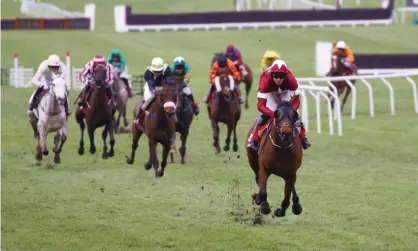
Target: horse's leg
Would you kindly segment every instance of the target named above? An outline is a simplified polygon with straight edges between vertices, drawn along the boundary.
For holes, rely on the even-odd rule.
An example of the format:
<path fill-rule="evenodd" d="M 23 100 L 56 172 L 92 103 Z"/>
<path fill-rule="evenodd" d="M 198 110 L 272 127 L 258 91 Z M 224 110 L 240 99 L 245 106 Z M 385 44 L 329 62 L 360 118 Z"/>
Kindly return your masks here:
<path fill-rule="evenodd" d="M 38 130 L 37 124 L 35 123 L 31 123 L 32 128 L 33 128 L 35 140 L 36 140 L 36 156 L 35 154 L 36 160 L 41 161 L 42 159 L 42 153 L 40 143 L 40 134 Z"/>
<path fill-rule="evenodd" d="M 248 102 L 250 90 L 251 88 L 252 82 L 250 82 L 246 81 L 245 84 L 246 95 L 245 100 L 245 109 L 248 109 L 249 107 L 249 102 Z"/>
<path fill-rule="evenodd" d="M 163 144 L 162 159 L 161 166 L 161 170 L 156 171 L 156 177 L 162 177 L 164 174 L 165 167 L 167 166 L 167 160 L 170 149 L 170 142 L 166 142 L 168 143 Z"/>
<path fill-rule="evenodd" d="M 49 152 L 47 148 L 47 130 L 43 124 L 38 123 L 38 130 L 40 133 L 40 138 L 42 142 L 42 154 L 46 156 L 47 154 L 48 156 Z"/>
<path fill-rule="evenodd" d="M 107 154 L 108 157 L 113 157 L 114 155 L 114 151 L 115 139 L 114 134 L 115 132 L 114 123 L 110 123 L 108 127 L 108 132 L 110 139 L 110 150 Z"/>
<path fill-rule="evenodd" d="M 285 213 L 290 204 L 290 198 L 293 188 L 294 190 L 294 186 L 296 179 L 296 174 L 293 176 L 284 178 L 285 182 L 284 193 L 284 198 L 281 204 L 281 208 L 276 209 L 274 213 L 277 217 L 281 217 L 285 216 Z"/>
<path fill-rule="evenodd" d="M 225 151 L 229 151 L 230 147 L 228 146 L 230 146 L 230 142 L 231 134 L 233 129 L 233 125 L 230 124 L 232 123 L 228 123 L 227 128 L 227 136 L 225 141 L 225 145 L 223 149 Z"/>
<path fill-rule="evenodd" d="M 149 154 L 150 158 L 149 163 L 150 161 L 154 169 L 157 177 L 157 172 L 159 168 L 159 161 L 158 159 L 156 150 L 157 142 L 151 139 L 149 139 Z M 145 163 L 145 168 L 147 168 L 147 167 L 148 162 L 146 165 Z"/>
<path fill-rule="evenodd" d="M 302 210 L 303 210 L 299 200 L 298 194 L 297 196 L 295 185 L 292 189 L 292 199 L 293 203 L 292 208 L 292 212 L 296 215 L 297 215 L 301 214 Z"/>
<path fill-rule="evenodd" d="M 217 153 L 220 153 L 219 138 L 219 129 L 218 122 L 213 119 L 211 119 L 211 123 L 213 131 L 213 138 L 214 140 L 213 145 L 216 149 Z"/>
<path fill-rule="evenodd" d="M 126 117 L 126 103 L 123 110 L 124 127 L 125 126 L 126 128 L 129 124 Z"/>
<path fill-rule="evenodd" d="M 176 153 L 176 147 L 175 142 L 176 138 L 176 134 L 174 134 L 173 137 L 173 143 L 171 145 L 170 155 L 171 163 L 175 163 L 174 157 L 174 153 Z"/>
<path fill-rule="evenodd" d="M 91 154 L 94 154 L 96 151 L 96 147 L 94 141 L 94 132 L 96 128 L 92 127 L 94 126 L 90 126 L 86 129 L 88 129 L 88 134 L 90 141 L 90 150 L 89 150 Z"/>
<path fill-rule="evenodd" d="M 132 148 L 130 157 L 128 158 L 126 162 L 129 164 L 133 164 L 134 162 L 135 156 L 135 152 L 138 146 L 138 142 L 143 133 L 141 130 L 137 129 L 135 125 L 133 123 L 132 125 L 132 136 L 133 134 L 132 141 Z"/>
<path fill-rule="evenodd" d="M 115 122 L 117 123 L 114 123 L 114 127 L 116 132 L 117 132 L 118 127 L 119 129 L 120 121 L 122 114 L 120 110 L 118 110 L 118 116 L 116 121 Z"/>
<path fill-rule="evenodd" d="M 233 128 L 233 151 L 236 152 L 238 151 L 237 137 L 236 132 L 236 126 L 237 128 L 236 121 Z"/>
<path fill-rule="evenodd" d="M 261 165 L 260 167 L 259 165 L 259 179 L 258 183 L 259 187 L 259 192 L 255 199 L 255 204 L 260 205 L 260 209 L 262 214 L 269 214 L 271 211 L 269 204 L 267 200 L 267 181 L 270 174 L 267 171 L 265 166 Z"/>
<path fill-rule="evenodd" d="M 102 157 L 103 159 L 107 159 L 108 158 L 107 153 L 108 148 L 107 146 L 107 142 L 106 142 L 107 140 L 108 130 L 110 126 L 109 125 L 105 125 L 105 126 L 102 133 L 103 146 L 103 150 Z"/>
<path fill-rule="evenodd" d="M 181 133 L 180 139 L 181 141 L 181 148 L 180 146 L 179 150 L 181 157 L 181 164 L 185 164 L 186 145 L 186 144 L 189 132 L 190 126 L 189 124 L 182 135 Z"/>
<path fill-rule="evenodd" d="M 82 121 L 76 121 L 80 124 L 79 125 L 81 132 L 81 137 L 79 142 L 79 146 L 78 153 L 79 155 L 83 155 L 84 153 L 84 134 L 85 126 L 86 126 L 84 122 L 84 120 L 80 120 Z"/>
<path fill-rule="evenodd" d="M 65 126 L 58 131 L 56 136 L 57 138 L 57 143 L 59 142 L 59 147 L 58 144 L 57 144 L 55 149 L 54 150 L 55 155 L 54 156 L 54 163 L 59 164 L 60 162 L 60 154 L 62 150 L 63 146 L 67 139 L 67 131 Z"/>
<path fill-rule="evenodd" d="M 341 109 L 341 113 L 343 110 L 343 108 L 345 104 L 347 101 L 348 97 L 351 92 L 351 86 L 350 88 L 347 84 L 346 89 L 347 89 L 344 97 L 342 102 Z"/>

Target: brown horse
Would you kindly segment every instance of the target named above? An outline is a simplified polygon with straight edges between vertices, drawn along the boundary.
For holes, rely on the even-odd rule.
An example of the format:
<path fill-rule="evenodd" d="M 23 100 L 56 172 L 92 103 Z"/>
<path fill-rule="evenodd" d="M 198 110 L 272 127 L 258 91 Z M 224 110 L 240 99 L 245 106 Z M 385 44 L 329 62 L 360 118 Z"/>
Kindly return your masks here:
<path fill-rule="evenodd" d="M 244 66 L 246 70 L 248 73 L 245 77 L 243 77 L 241 82 L 244 82 L 245 84 L 245 89 L 246 93 L 245 98 L 245 108 L 247 109 L 249 108 L 249 104 L 248 100 L 249 96 L 249 93 L 251 89 L 253 80 L 253 74 L 251 69 L 248 65 L 244 63 Z M 211 66 L 212 68 L 212 66 L 217 59 L 217 57 L 223 54 L 224 53 L 214 53 L 214 55 L 212 59 Z M 238 87 L 238 85 L 240 83 L 236 83 Z"/>
<path fill-rule="evenodd" d="M 272 174 L 283 178 L 285 182 L 284 193 L 284 198 L 281 204 L 281 208 L 279 208 L 273 213 L 279 217 L 283 217 L 290 203 L 290 195 L 292 194 L 293 205 L 292 210 L 294 214 L 299 215 L 302 211 L 302 207 L 295 189 L 296 173 L 302 162 L 302 147 L 299 138 L 299 133 L 297 128 L 293 126 L 295 113 L 289 102 L 281 102 L 277 108 L 277 116 L 273 118 L 266 124 L 265 129 L 261 132 L 259 153 L 255 152 L 251 149 L 247 147 L 247 154 L 249 163 L 255 174 L 255 180 L 259 187 L 259 193 L 253 195 L 254 204 L 261 205 L 261 212 L 268 215 L 271 211 L 267 198 L 267 179 Z M 254 121 L 246 138 L 249 137 L 255 124 Z"/>
<path fill-rule="evenodd" d="M 186 144 L 187 140 L 191 123 L 192 123 L 194 116 L 193 110 L 191 105 L 191 101 L 187 95 L 183 93 L 183 88 L 186 87 L 182 81 L 176 84 L 177 88 L 178 98 L 176 106 L 177 107 L 176 112 L 177 119 L 176 128 L 176 132 L 180 133 L 181 146 L 179 150 L 181 157 L 181 164 L 185 164 Z M 174 138 L 170 153 L 171 161 L 174 164 L 174 153 L 176 152 L 175 139 L 175 135 Z"/>
<path fill-rule="evenodd" d="M 339 76 L 343 76 L 350 75 L 349 71 L 346 68 L 342 62 L 342 56 L 334 53 L 331 58 L 331 68 L 327 76 L 333 76 L 331 77 Z M 346 90 L 341 107 L 341 113 L 343 110 L 343 108 L 346 102 L 348 97 L 351 92 L 351 88 L 347 85 L 346 81 L 332 81 L 332 83 L 336 88 L 338 93 L 338 97 Z M 356 75 L 358 74 L 358 70 L 356 65 L 352 63 L 351 69 L 353 73 L 352 75 Z M 331 101 L 332 108 L 334 108 L 334 103 L 335 101 L 333 97 Z M 350 80 L 350 82 L 354 85 L 356 81 L 357 80 Z M 330 97 L 331 98 L 329 94 L 328 97 Z"/>
<path fill-rule="evenodd" d="M 241 115 L 241 109 L 239 104 L 238 99 L 232 91 L 231 83 L 235 80 L 229 74 L 228 68 L 224 68 L 219 71 L 220 76 L 217 76 L 215 80 L 216 92 L 213 97 L 209 104 L 208 109 L 209 118 L 210 118 L 213 131 L 213 138 L 214 140 L 213 145 L 216 149 L 218 154 L 220 153 L 219 138 L 219 128 L 218 123 L 221 122 L 227 125 L 228 130 L 224 148 L 223 147 L 224 151 L 229 151 L 230 147 L 230 142 L 231 134 L 232 130 L 234 135 L 233 144 L 233 151 L 238 151 L 238 147 L 236 133 L 236 127 Z"/>
<path fill-rule="evenodd" d="M 104 126 L 104 129 L 102 133 L 103 145 L 103 151 L 102 158 L 106 159 L 114 156 L 114 147 L 115 143 L 114 132 L 114 110 L 108 98 L 106 89 L 111 87 L 105 84 L 106 74 L 106 68 L 102 65 L 97 65 L 94 70 L 93 76 L 94 82 L 91 84 L 89 98 L 87 98 L 87 105 L 82 109 L 78 106 L 76 110 L 75 118 L 80 127 L 81 135 L 78 152 L 80 156 L 84 154 L 84 131 L 87 123 L 88 134 L 90 141 L 90 153 L 93 154 L 96 152 L 96 147 L 94 141 L 94 133 L 97 128 Z M 108 134 L 110 135 L 110 150 L 109 153 L 106 141 Z"/>
<path fill-rule="evenodd" d="M 143 133 L 147 134 L 149 147 L 149 160 L 145 165 L 145 169 L 148 170 L 152 167 L 154 167 L 156 177 L 163 177 L 165 168 L 167 165 L 167 160 L 171 145 L 174 138 L 176 127 L 176 118 L 175 114 L 176 110 L 177 92 L 175 84 L 166 85 L 168 84 L 163 84 L 160 90 L 156 91 L 156 97 L 147 108 L 144 126 L 133 123 L 132 126 L 132 134 L 133 134 L 131 155 L 127 160 L 127 164 L 134 164 L 135 152 L 138 146 L 138 142 Z M 159 171 L 159 163 L 156 150 L 158 142 L 163 146 L 161 169 Z M 143 101 L 139 101 L 134 108 L 134 118 L 143 102 Z"/>

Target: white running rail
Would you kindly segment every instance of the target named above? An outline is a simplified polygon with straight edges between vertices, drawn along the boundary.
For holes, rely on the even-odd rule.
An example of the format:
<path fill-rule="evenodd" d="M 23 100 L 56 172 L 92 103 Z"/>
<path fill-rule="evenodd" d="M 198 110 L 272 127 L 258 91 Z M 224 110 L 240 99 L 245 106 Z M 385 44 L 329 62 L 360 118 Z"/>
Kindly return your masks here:
<path fill-rule="evenodd" d="M 306 131 L 309 131 L 309 118 L 308 120 L 309 103 L 307 99 L 308 93 L 313 97 L 315 101 L 316 113 L 316 124 L 317 132 L 320 133 L 322 132 L 321 114 L 321 106 L 320 97 L 323 97 L 327 102 L 327 111 L 328 115 L 329 131 L 330 135 L 334 135 L 334 125 L 333 114 L 331 106 L 331 100 L 328 96 L 334 97 L 336 101 L 335 102 L 335 106 L 336 110 L 340 112 L 340 103 L 338 99 L 336 94 L 328 87 L 321 86 L 303 85 L 299 85 L 299 87 L 301 98 L 301 119 L 305 126 Z M 342 136 L 342 125 L 341 112 L 336 113 L 337 128 L 338 132 L 337 131 L 338 136 Z"/>
<path fill-rule="evenodd" d="M 334 94 L 338 95 L 337 89 L 334 84 L 331 83 L 334 81 L 345 81 L 352 89 L 351 97 L 352 101 L 351 119 L 355 119 L 356 115 L 357 101 L 357 91 L 356 87 L 352 84 L 350 80 L 356 80 L 356 86 L 360 83 L 364 84 L 367 87 L 369 96 L 370 116 L 373 117 L 374 115 L 374 105 L 373 86 L 368 80 L 378 80 L 384 85 L 388 88 L 389 93 L 390 111 L 392 115 L 395 115 L 395 96 L 393 87 L 389 80 L 396 78 L 402 78 L 411 85 L 412 89 L 414 109 L 415 113 L 418 113 L 418 95 L 416 82 L 411 78 L 418 75 L 418 71 L 410 71 L 412 72 L 396 73 L 392 74 L 351 76 L 335 77 L 304 78 L 298 78 L 298 82 L 301 84 L 307 84 L 311 86 L 320 86 L 325 83 L 333 90 Z M 334 115 L 335 119 L 339 119 L 338 118 L 337 114 Z M 340 109 L 335 108 L 335 113 Z"/>

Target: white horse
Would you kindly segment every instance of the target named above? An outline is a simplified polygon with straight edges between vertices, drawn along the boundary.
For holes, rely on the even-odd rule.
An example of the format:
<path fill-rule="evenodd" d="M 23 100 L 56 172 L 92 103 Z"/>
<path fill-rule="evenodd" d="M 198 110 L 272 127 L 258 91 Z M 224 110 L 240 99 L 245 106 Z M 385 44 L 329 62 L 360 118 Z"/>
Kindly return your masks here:
<path fill-rule="evenodd" d="M 31 125 L 34 132 L 34 136 L 36 140 L 36 158 L 38 161 L 42 160 L 42 154 L 47 156 L 49 152 L 47 146 L 47 134 L 51 132 L 57 132 L 57 133 L 54 139 L 55 147 L 53 151 L 55 152 L 54 161 L 56 164 L 60 163 L 60 153 L 67 138 L 67 119 L 64 106 L 63 106 L 67 98 L 67 90 L 66 81 L 60 77 L 56 77 L 49 86 L 49 91 L 42 97 L 37 106 L 33 111 L 28 113 L 30 125 Z M 42 142 L 42 149 L 40 145 L 40 139 Z"/>

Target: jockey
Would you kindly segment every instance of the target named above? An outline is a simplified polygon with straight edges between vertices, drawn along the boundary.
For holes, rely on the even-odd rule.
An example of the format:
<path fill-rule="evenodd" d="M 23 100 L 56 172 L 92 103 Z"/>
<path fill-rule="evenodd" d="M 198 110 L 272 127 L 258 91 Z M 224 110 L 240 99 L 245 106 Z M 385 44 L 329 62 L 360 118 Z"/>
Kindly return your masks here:
<path fill-rule="evenodd" d="M 111 82 L 113 78 L 112 73 L 112 69 L 110 64 L 106 62 L 105 57 L 102 55 L 97 55 L 93 58 L 94 59 L 87 62 L 84 68 L 80 73 L 79 75 L 79 79 L 84 86 L 80 94 L 81 96 L 81 100 L 77 103 L 79 104 L 81 109 L 82 109 L 87 100 L 87 96 L 89 92 L 90 86 L 91 81 L 92 83 L 94 68 L 98 65 L 103 65 L 105 66 L 107 71 L 106 74 L 107 74 L 105 82 L 109 85 Z M 113 95 L 111 88 L 106 88 L 107 94 L 109 99 L 112 103 L 113 107 L 114 106 L 116 105 L 114 100 Z"/>
<path fill-rule="evenodd" d="M 188 96 L 190 100 L 192 105 L 193 111 L 197 116 L 199 112 L 199 108 L 197 104 L 195 103 L 193 95 L 189 87 L 189 83 L 192 76 L 190 68 L 190 65 L 186 63 L 185 59 L 182 57 L 176 57 L 174 60 L 172 65 L 170 65 L 170 69 L 174 78 L 175 79 L 179 78 L 178 79 L 184 82 L 185 86 L 183 89 L 183 93 L 187 95 Z"/>
<path fill-rule="evenodd" d="M 225 56 L 222 55 L 217 58 L 217 61 L 213 64 L 209 78 L 209 83 L 211 83 L 211 86 L 209 90 L 209 94 L 202 100 L 208 105 L 212 97 L 212 93 L 216 90 L 215 83 L 215 79 L 217 75 L 219 70 L 226 67 L 229 69 L 229 74 L 234 78 L 235 82 L 235 90 L 238 96 L 239 104 L 243 104 L 245 102 L 244 101 L 241 95 L 238 85 L 241 81 L 241 76 L 239 72 L 234 65 L 234 63 L 229 59 Z"/>
<path fill-rule="evenodd" d="M 151 62 L 151 65 L 147 67 L 146 72 L 145 70 L 144 78 L 146 82 L 144 86 L 144 101 L 134 119 L 134 123 L 139 124 L 144 113 L 155 97 L 155 92 L 157 91 L 157 87 L 161 87 L 164 79 L 167 84 L 172 83 L 172 73 L 170 67 L 165 63 L 163 59 L 159 57 L 154 57 Z"/>
<path fill-rule="evenodd" d="M 261 61 L 260 67 L 261 71 L 262 72 L 266 70 L 267 68 L 271 66 L 274 61 L 280 59 L 280 55 L 276 52 L 271 50 L 267 50 L 264 55 Z"/>
<path fill-rule="evenodd" d="M 224 55 L 233 62 L 236 67 L 241 71 L 243 77 L 247 76 L 248 74 L 243 63 L 242 56 L 242 55 L 239 49 L 234 47 L 234 45 L 230 44 L 228 45 L 227 46 L 225 52 L 222 54 Z"/>
<path fill-rule="evenodd" d="M 354 62 L 354 56 L 352 50 L 348 47 L 344 41 L 339 41 L 335 46 L 332 51 L 332 54 L 337 54 L 343 56 L 342 62 L 343 64 L 351 74 L 353 73 L 351 67 Z"/>
<path fill-rule="evenodd" d="M 119 68 L 121 81 L 122 80 L 124 82 L 127 88 L 128 94 L 130 98 L 132 97 L 131 88 L 130 84 L 127 78 L 128 75 L 126 65 L 126 61 L 125 57 L 121 53 L 119 49 L 115 48 L 114 48 L 108 56 L 107 58 L 107 62 L 113 66 L 115 68 Z"/>
<path fill-rule="evenodd" d="M 260 77 L 259 84 L 259 90 L 257 94 L 258 100 L 257 106 L 259 111 L 262 113 L 257 120 L 257 122 L 250 136 L 247 148 L 251 148 L 256 151 L 258 150 L 259 131 L 262 125 L 265 125 L 269 119 L 275 117 L 277 104 L 274 97 L 278 93 L 282 101 L 289 101 L 294 96 L 293 108 L 295 112 L 295 119 L 294 124 L 300 124 L 300 138 L 303 148 L 307 149 L 310 145 L 306 135 L 305 129 L 300 121 L 297 111 L 300 104 L 298 88 L 298 84 L 296 79 L 287 67 L 286 63 L 282 60 L 277 60 L 265 71 L 264 71 Z"/>
<path fill-rule="evenodd" d="M 45 60 L 40 64 L 36 73 L 32 79 L 31 83 L 38 87 L 32 96 L 28 107 L 28 111 L 32 111 L 35 107 L 34 106 L 37 102 L 43 90 L 48 90 L 52 82 L 55 77 L 60 77 L 67 81 L 68 71 L 66 65 L 60 61 L 59 55 L 52 54 Z M 68 117 L 71 113 L 68 107 L 68 98 L 64 104 L 66 114 Z M 66 83 L 68 87 L 69 83 Z"/>

